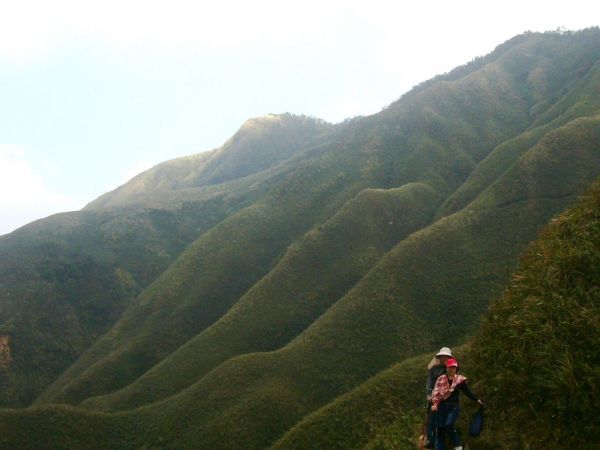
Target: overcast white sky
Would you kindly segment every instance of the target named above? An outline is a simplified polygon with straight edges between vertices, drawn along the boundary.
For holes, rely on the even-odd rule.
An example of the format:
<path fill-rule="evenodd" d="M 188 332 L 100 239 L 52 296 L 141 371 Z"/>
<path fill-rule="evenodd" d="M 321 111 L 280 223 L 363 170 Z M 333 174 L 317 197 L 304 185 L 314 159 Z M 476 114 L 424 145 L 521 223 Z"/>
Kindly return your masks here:
<path fill-rule="evenodd" d="M 579 29 L 600 25 L 600 6 L 590 1 L 464 1 L 304 0 L 202 1 L 78 0 L 29 1 L 0 0 L 0 235 L 28 222 L 58 212 L 76 209 L 160 161 L 212 149 L 224 143 L 246 119 L 263 114 L 288 112 L 311 115 L 335 122 L 354 115 L 375 113 L 418 83 L 489 52 L 503 41 L 527 30 Z"/>

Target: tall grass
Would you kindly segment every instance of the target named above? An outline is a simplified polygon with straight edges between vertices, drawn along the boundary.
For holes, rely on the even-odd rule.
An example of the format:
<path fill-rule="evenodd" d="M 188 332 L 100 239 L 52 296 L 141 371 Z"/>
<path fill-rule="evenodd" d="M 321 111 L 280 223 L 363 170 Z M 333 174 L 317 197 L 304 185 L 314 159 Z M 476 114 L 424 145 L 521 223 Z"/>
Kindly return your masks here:
<path fill-rule="evenodd" d="M 485 392 L 493 413 L 494 433 L 506 443 L 506 448 L 595 448 L 600 438 L 600 423 L 596 418 L 600 393 L 597 382 L 600 365 L 600 225 L 600 181 L 592 189 L 578 205 L 557 216 L 525 253 L 506 293 L 493 307 L 473 345 L 479 375 L 485 380 Z"/>

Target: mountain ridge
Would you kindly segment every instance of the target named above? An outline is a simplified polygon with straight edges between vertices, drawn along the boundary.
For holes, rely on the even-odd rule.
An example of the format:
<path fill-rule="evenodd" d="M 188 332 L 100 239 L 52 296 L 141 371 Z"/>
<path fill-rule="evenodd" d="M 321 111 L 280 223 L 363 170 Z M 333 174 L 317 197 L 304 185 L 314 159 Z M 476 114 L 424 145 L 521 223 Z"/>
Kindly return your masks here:
<path fill-rule="evenodd" d="M 396 363 L 416 380 L 423 353 L 441 345 L 458 345 L 475 331 L 492 298 L 498 297 L 508 282 L 522 251 L 549 219 L 575 201 L 600 174 L 600 105 L 597 94 L 600 84 L 600 33 L 597 29 L 565 34 L 524 34 L 505 43 L 489 55 L 415 88 L 378 114 L 333 126 L 306 117 L 282 116 L 299 126 L 298 140 L 279 140 L 292 144 L 262 165 L 233 170 L 222 151 L 220 164 L 204 165 L 215 153 L 198 157 L 188 168 L 183 165 L 171 184 L 162 182 L 155 167 L 74 217 L 104 217 L 111 213 L 127 223 L 136 214 L 169 217 L 178 227 L 165 227 L 181 239 L 148 283 L 142 286 L 109 329 L 38 397 L 30 414 L 82 421 L 84 428 L 97 425 L 108 429 L 106 448 L 157 445 L 176 448 L 266 448 L 276 443 L 298 424 L 359 388 Z M 17 427 L 33 418 L 26 410 L 1 416 Z M 85 246 L 94 260 L 103 261 L 98 249 L 107 245 L 90 240 Z M 143 437 L 126 434 L 125 424 L 148 431 Z M 36 252 L 49 240 L 42 230 Z M 259 126 L 254 121 L 243 126 L 242 134 Z M 140 180 L 148 180 L 146 201 L 140 186 Z M 268 144 L 263 150 L 270 155 L 280 144 Z M 276 118 L 258 119 L 268 129 Z M 131 251 L 130 243 L 122 238 L 124 255 Z M 231 139 L 223 148 L 230 150 L 240 143 Z M 149 225 L 143 220 L 137 229 L 143 235 Z M 12 252 L 24 247 L 16 237 Z M 83 221 L 82 230 L 93 230 L 93 224 Z M 161 256 L 163 248 L 154 242 L 154 250 Z M 403 433 L 414 425 L 408 418 Z"/>
<path fill-rule="evenodd" d="M 285 113 L 277 115 L 271 114 L 248 119 L 233 136 L 220 147 L 212 150 L 164 162 L 138 175 L 127 183 L 89 203 L 84 210 L 121 206 L 144 204 L 144 198 L 151 194 L 155 196 L 164 191 L 172 191 L 216 185 L 246 177 L 267 169 L 283 161 L 311 145 L 318 135 L 331 131 L 334 127 L 319 119 Z M 157 204 L 164 208 L 169 204 L 164 202 Z"/>

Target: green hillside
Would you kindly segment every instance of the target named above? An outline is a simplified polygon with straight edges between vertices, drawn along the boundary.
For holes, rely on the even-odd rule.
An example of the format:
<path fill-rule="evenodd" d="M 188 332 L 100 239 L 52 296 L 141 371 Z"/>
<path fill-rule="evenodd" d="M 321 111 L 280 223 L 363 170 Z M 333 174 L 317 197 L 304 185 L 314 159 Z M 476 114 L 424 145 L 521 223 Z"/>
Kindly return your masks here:
<path fill-rule="evenodd" d="M 3 404 L 27 404 L 115 322 L 141 291 L 176 258 L 195 234 L 190 225 L 190 217 L 157 210 L 133 210 L 102 213 L 65 213 L 27 226 L 0 239 L 0 334 L 9 335 L 12 361 L 10 368 L 0 371 L 0 396 Z"/>
<path fill-rule="evenodd" d="M 475 450 L 502 449 L 557 449 L 567 447 L 587 450 L 597 448 L 600 431 L 593 412 L 598 399 L 595 377 L 600 365 L 597 343 L 600 338 L 599 319 L 600 289 L 600 179 L 584 197 L 573 206 L 553 218 L 537 239 L 528 246 L 505 292 L 492 306 L 468 347 L 461 349 L 459 357 L 475 381 L 476 391 L 485 398 L 487 406 L 485 431 L 481 437 L 470 441 L 470 447 Z M 401 365 L 393 368 L 300 422 L 277 443 L 276 448 L 302 448 L 309 439 L 313 448 L 330 447 L 332 440 L 342 439 L 354 427 L 359 430 L 352 441 L 359 443 L 371 439 L 371 447 L 383 450 L 414 448 L 414 444 L 406 443 L 407 438 L 415 439 L 422 421 L 421 410 L 409 407 L 405 416 L 397 409 L 386 414 L 386 405 L 407 394 L 403 381 L 410 375 L 400 371 Z M 360 422 L 384 423 L 389 416 L 395 417 L 390 424 L 366 428 Z M 387 387 L 377 380 L 392 379 L 394 372 L 403 374 Z M 413 382 L 413 388 L 422 385 L 422 378 Z M 331 417 L 338 419 L 336 426 L 331 428 Z M 466 422 L 464 417 L 461 425 L 465 430 Z M 418 425 L 410 429 L 409 425 L 414 422 Z"/>
<path fill-rule="evenodd" d="M 383 440 L 380 434 L 393 434 L 387 430 L 392 427 L 400 432 L 391 439 L 396 448 L 415 448 L 415 435 L 421 424 L 422 414 L 417 414 L 424 409 L 424 376 L 431 355 L 424 355 L 414 358 L 408 359 L 376 375 L 355 389 L 337 398 L 325 406 L 302 419 L 270 448 L 275 449 L 299 449 L 313 448 L 344 449 L 362 449 L 367 447 L 371 440 Z"/>
<path fill-rule="evenodd" d="M 10 338 L 13 361 L 0 374 L 9 389 L 4 405 L 34 402 L 32 408 L 0 411 L 0 444 L 9 448 L 354 448 L 412 448 L 421 418 L 425 366 L 433 349 L 443 345 L 458 346 L 477 334 L 473 347 L 459 350 L 474 380 L 493 380 L 483 395 L 499 415 L 492 428 L 509 434 L 527 415 L 510 402 L 500 365 L 489 363 L 505 334 L 517 349 L 524 332 L 501 327 L 518 319 L 510 308 L 477 331 L 491 301 L 504 291 L 523 251 L 550 219 L 578 199 L 600 175 L 600 29 L 571 33 L 527 33 L 507 41 L 490 54 L 418 86 L 382 112 L 333 126 L 311 118 L 283 115 L 252 119 L 220 149 L 161 164 L 93 202 L 84 210 L 39 222 L 0 239 L 0 320 Z M 573 420 L 590 412 L 556 398 L 566 382 L 548 378 L 549 368 L 534 387 L 552 395 L 558 411 L 570 413 Z M 587 378 L 597 363 L 574 364 L 590 354 L 560 360 L 565 374 L 578 381 L 574 369 Z M 547 448 L 512 435 L 515 448 Z M 550 415 L 539 422 L 540 433 L 551 427 Z M 597 429 L 564 427 L 588 436 Z M 482 437 L 479 448 L 494 448 L 494 441 Z M 520 359 L 533 358 L 534 340 Z M 566 439 L 560 429 L 548 439 Z M 47 268 L 58 268 L 47 282 Z M 30 294 L 28 304 L 14 300 Z M 60 253 L 47 251 L 60 242 Z"/>
<path fill-rule="evenodd" d="M 219 185 L 226 182 L 242 179 L 275 166 L 299 152 L 307 149 L 323 141 L 334 131 L 335 127 L 321 120 L 289 114 L 275 115 L 272 114 L 247 120 L 241 127 L 221 148 L 165 162 L 137 176 L 127 183 L 91 202 L 85 209 L 92 210 L 103 208 L 135 205 L 140 206 L 164 207 L 173 201 L 181 202 L 199 194 L 206 195 L 207 190 L 198 188 Z M 224 189 L 231 191 L 231 185 Z"/>
<path fill-rule="evenodd" d="M 536 448 L 556 449 L 565 447 L 587 449 L 596 448 L 600 435 L 600 424 L 595 418 L 595 408 L 600 399 L 596 379 L 600 364 L 598 345 L 600 336 L 600 180 L 578 205 L 557 216 L 544 231 L 539 239 L 529 246 L 505 294 L 495 303 L 473 342 L 473 354 L 479 376 L 485 380 L 485 394 L 493 408 L 490 434 L 503 435 L 504 449 Z M 509 395 L 516 391 L 520 395 Z"/>
<path fill-rule="evenodd" d="M 554 41 L 562 39 L 579 41 L 580 37 L 533 35 L 530 39 L 504 49 L 488 64 L 453 81 L 442 81 L 399 101 L 380 114 L 350 123 L 332 140 L 310 149 L 277 168 L 264 173 L 261 183 L 273 185 L 258 200 L 211 229 L 184 252 L 176 263 L 141 294 L 139 303 L 130 308 L 118 324 L 93 347 L 40 398 L 40 402 L 55 401 L 77 403 L 91 396 L 108 393 L 125 387 L 187 341 L 217 321 L 256 283 L 273 269 L 288 247 L 312 228 L 320 226 L 345 203 L 364 188 L 392 188 L 414 182 L 428 183 L 443 198 L 461 186 L 481 159 L 504 141 L 520 134 L 537 118 L 529 112 L 537 99 L 529 93 L 537 80 L 522 76 L 523 70 L 538 70 L 536 58 L 522 59 L 523 53 L 539 55 L 544 62 L 549 48 L 558 50 L 554 58 L 570 61 L 580 67 L 582 60 L 573 57 L 573 45 L 556 46 Z M 476 284 L 473 302 L 482 309 L 493 285 L 500 286 L 510 267 L 505 266 L 489 277 L 491 282 Z M 516 258 L 519 249 L 509 246 L 500 250 L 503 264 Z M 569 80 L 573 86 L 595 66 L 585 59 L 587 72 L 572 70 L 578 80 Z M 535 228 L 542 222 L 526 219 L 527 225 Z M 589 33 L 588 42 L 599 38 L 594 33 Z M 557 210 L 548 208 L 544 220 Z M 568 86 L 556 85 L 555 89 L 567 90 Z M 485 122 L 477 121 L 476 117 L 486 117 Z M 470 321 L 478 316 L 474 309 Z M 283 344 L 275 340 L 271 347 Z M 522 231 L 530 239 L 533 234 Z M 414 282 L 413 290 L 421 286 Z M 216 362 L 225 359 L 217 355 Z"/>
<path fill-rule="evenodd" d="M 250 187 L 254 180 L 233 180 L 227 188 L 190 188 L 192 184 L 179 181 L 197 170 L 196 162 L 204 159 L 207 153 L 162 164 L 88 206 L 85 211 L 61 214 L 31 224 L 0 238 L 0 334 L 9 334 L 12 358 L 11 368 L 0 372 L 0 405 L 21 405 L 29 403 L 120 318 L 127 306 L 135 303 L 134 299 L 175 260 L 188 245 L 212 227 L 249 203 L 255 192 L 260 192 L 261 186 Z M 283 114 L 278 121 L 276 117 L 257 119 L 249 122 L 211 159 L 213 166 L 235 169 L 234 160 L 239 154 L 257 152 L 256 143 L 265 134 L 270 147 L 262 147 L 262 164 L 271 165 L 297 151 L 300 142 L 309 142 L 331 127 L 318 120 Z M 238 158 L 240 177 L 249 171 L 246 160 Z M 140 189 L 145 190 L 152 201 L 142 202 Z M 203 170 L 204 176 L 213 176 L 215 171 Z M 281 129 L 293 129 L 288 138 Z M 276 144 L 281 151 L 279 156 L 273 149 Z M 108 207 L 107 203 L 114 203 L 117 207 Z"/>
<path fill-rule="evenodd" d="M 299 243 L 292 246 L 274 269 L 242 297 L 231 310 L 211 327 L 189 341 L 176 352 L 166 358 L 125 389 L 97 400 L 91 399 L 82 404 L 93 409 L 125 409 L 151 402 L 171 395 L 188 386 L 220 363 L 235 355 L 251 352 L 274 350 L 288 342 L 326 311 L 328 307 L 347 292 L 393 245 L 424 225 L 430 220 L 437 203 L 434 192 L 425 185 L 410 184 L 398 189 L 363 191 L 341 208 L 339 212 L 322 226 L 308 233 Z M 318 263 L 323 254 L 327 254 L 327 264 Z M 201 360 L 197 358 L 198 353 L 205 355 Z M 171 379 L 170 383 L 164 383 L 164 379 Z M 395 220 L 400 217 L 408 217 L 404 220 Z"/>
<path fill-rule="evenodd" d="M 516 255 L 502 255 L 499 247 L 490 248 L 493 255 L 476 250 L 495 237 L 505 248 L 513 240 L 523 239 L 523 244 L 536 235 L 538 228 L 530 228 L 530 236 L 514 235 L 515 227 L 523 233 L 526 228 L 517 218 L 531 218 L 537 211 L 558 203 L 557 210 L 562 210 L 568 200 L 548 200 L 543 197 L 527 202 L 519 202 L 510 206 L 468 211 L 416 234 L 399 244 L 346 295 L 296 339 L 282 349 L 269 353 L 249 354 L 234 358 L 219 366 L 191 387 L 153 407 L 162 417 L 177 416 L 176 411 L 185 411 L 184 416 L 196 425 L 175 434 L 171 446 L 184 449 L 192 441 L 195 448 L 263 448 L 303 417 L 361 383 L 393 363 L 433 345 L 432 340 L 454 342 L 458 341 L 485 306 L 474 303 L 481 291 L 481 284 L 494 282 L 491 276 Z M 424 291 L 408 288 L 408 279 L 414 285 L 420 276 L 429 280 L 429 298 Z M 481 236 L 479 241 L 464 238 L 483 228 L 491 234 Z M 502 287 L 499 280 L 495 290 L 488 286 L 489 298 L 499 293 Z M 502 227 L 502 235 L 494 224 L 508 222 L 512 218 L 512 227 Z M 598 160 L 591 160 L 581 165 L 598 167 Z M 541 224 L 550 218 L 537 212 Z M 421 255 L 422 263 L 414 264 L 416 252 Z M 458 285 L 456 271 L 460 271 L 463 281 Z M 543 153 L 546 147 L 541 146 L 531 151 Z M 431 285 L 434 273 L 440 285 Z M 176 366 L 171 373 L 171 378 L 177 378 Z M 499 215 L 503 208 L 507 217 Z M 227 440 L 223 436 L 223 430 L 227 430 Z M 543 164 L 538 169 L 543 172 L 545 168 Z M 449 265 L 455 270 L 443 269 Z"/>

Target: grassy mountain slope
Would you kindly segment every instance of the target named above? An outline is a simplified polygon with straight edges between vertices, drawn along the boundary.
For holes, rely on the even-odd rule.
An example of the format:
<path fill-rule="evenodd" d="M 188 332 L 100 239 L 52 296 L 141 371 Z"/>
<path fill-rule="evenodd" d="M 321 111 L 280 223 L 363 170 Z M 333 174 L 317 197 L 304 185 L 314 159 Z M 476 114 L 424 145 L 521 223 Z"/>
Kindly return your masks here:
<path fill-rule="evenodd" d="M 482 158 L 501 142 L 521 132 L 533 118 L 528 114 L 534 99 L 526 94 L 531 80 L 520 75 L 523 70 L 536 68 L 535 57 L 521 62 L 522 52 L 536 53 L 537 47 L 550 45 L 541 37 L 537 35 L 533 40 L 508 48 L 485 68 L 451 82 L 437 83 L 399 102 L 380 114 L 349 124 L 334 141 L 313 154 L 300 155 L 277 173 L 279 183 L 252 205 L 213 229 L 185 252 L 176 264 L 142 294 L 139 304 L 129 310 L 123 320 L 50 389 L 40 400 L 78 402 L 90 396 L 106 393 L 126 386 L 178 347 L 216 321 L 254 284 L 274 267 L 286 248 L 311 228 L 319 225 L 334 215 L 340 206 L 365 187 L 389 188 L 417 181 L 429 184 L 443 196 L 453 192 Z M 238 249 L 241 244 L 246 248 L 241 258 Z"/>
<path fill-rule="evenodd" d="M 29 441 L 43 446 L 44 440 L 67 449 L 86 444 L 84 431 L 103 430 L 102 438 L 89 437 L 89 445 L 107 448 L 156 447 L 179 448 L 262 448 L 307 440 L 330 439 L 332 435 L 318 429 L 337 411 L 351 410 L 389 388 L 398 376 L 405 376 L 405 389 L 416 382 L 423 352 L 441 345 L 455 345 L 474 332 L 491 299 L 500 294 L 522 250 L 548 220 L 579 196 L 600 173 L 600 114 L 596 99 L 600 31 L 593 30 L 575 34 L 530 34 L 510 40 L 490 55 L 418 88 L 377 115 L 351 121 L 280 162 L 249 170 L 248 176 L 220 184 L 176 189 L 169 182 L 158 202 L 176 196 L 217 201 L 225 214 L 203 229 L 170 266 L 145 288 L 112 328 L 38 398 L 37 403 L 82 403 L 88 410 L 59 406 L 0 412 L 0 424 L 6 420 L 4 441 L 26 447 L 28 440 L 15 434 L 34 423 L 48 423 L 48 436 L 36 432 Z M 384 444 L 378 430 L 396 417 L 384 407 L 382 420 L 366 420 L 376 428 L 356 430 L 355 439 L 374 448 Z M 222 165 L 210 166 L 217 178 L 230 173 L 226 157 Z M 135 189 L 121 200 L 136 203 L 145 193 Z M 419 394 L 411 394 L 398 404 L 413 407 Z M 412 414 L 397 425 L 403 429 L 412 426 Z M 82 426 L 61 435 L 70 422 Z M 95 410 L 128 410 L 117 413 L 99 413 Z"/>
<path fill-rule="evenodd" d="M 34 409 L 24 412 L 24 410 L 0 410 L 0 448 L 9 449 L 56 449 L 69 450 L 92 449 L 122 450 L 134 448 L 142 448 L 144 436 L 148 436 L 148 428 L 143 420 L 129 414 L 113 414 L 109 415 L 75 409 L 71 407 L 61 405 Z M 152 448 L 159 448 L 160 437 L 153 435 L 152 440 L 157 444 Z"/>
<path fill-rule="evenodd" d="M 170 212 L 151 210 L 136 210 L 107 213 L 65 213 L 34 223 L 0 239 L 0 333 L 9 335 L 12 358 L 11 368 L 1 374 L 3 388 L 0 394 L 3 404 L 27 404 L 116 321 L 130 303 L 187 245 L 195 231 L 184 216 L 176 216 Z"/>
<path fill-rule="evenodd" d="M 270 273 L 246 293 L 227 314 L 204 332 L 189 341 L 176 352 L 166 358 L 125 389 L 99 399 L 91 399 L 82 404 L 91 409 L 124 409 L 152 402 L 174 394 L 191 384 L 220 363 L 233 356 L 244 353 L 273 350 L 284 345 L 304 329 L 345 293 L 396 243 L 428 223 L 439 201 L 432 189 L 422 184 L 410 184 L 401 188 L 389 190 L 364 190 L 341 208 L 337 214 L 317 229 L 313 230 L 287 250 L 286 254 Z"/>
<path fill-rule="evenodd" d="M 548 132 L 566 123 L 579 117 L 584 117 L 596 114 L 600 109 L 600 64 L 596 63 L 583 77 L 576 82 L 574 87 L 539 119 L 524 133 L 500 145 L 476 167 L 465 183 L 454 193 L 449 197 L 439 212 L 440 216 L 447 215 L 460 210 L 466 206 L 489 185 L 494 182 L 499 171 L 508 169 L 523 153 L 537 142 Z"/>
<path fill-rule="evenodd" d="M 485 396 L 493 407 L 490 435 L 502 436 L 504 449 L 535 448 L 556 449 L 565 447 L 587 449 L 596 448 L 600 433 L 598 421 L 594 419 L 599 396 L 596 380 L 600 364 L 600 355 L 597 344 L 600 337 L 600 182 L 596 182 L 593 188 L 581 202 L 554 219 L 536 242 L 532 244 L 523 257 L 520 266 L 504 296 L 496 302 L 473 342 L 473 354 L 480 378 L 485 379 Z"/>
<path fill-rule="evenodd" d="M 597 400 L 588 394 L 593 393 L 593 376 L 584 376 L 597 371 L 598 359 L 591 353 L 599 336 L 593 320 L 597 316 L 600 227 L 600 182 L 584 200 L 555 219 L 537 242 L 530 246 L 508 292 L 494 306 L 473 344 L 467 348 L 455 350 L 479 392 L 483 390 L 488 408 L 488 422 L 483 437 L 469 442 L 473 449 L 562 448 L 565 444 L 583 449 L 594 448 L 597 432 L 590 410 Z M 273 448 L 332 448 L 411 449 L 420 430 L 423 411 L 423 382 L 426 373 L 425 366 L 430 357 L 429 353 L 393 366 L 300 421 L 275 443 Z M 28 410 L 0 412 L 0 443 L 6 448 L 30 448 L 35 447 L 72 449 L 86 447 L 120 449 L 148 445 L 172 447 L 173 439 L 192 424 L 193 420 L 178 423 L 160 416 L 163 406 L 116 414 L 99 414 L 66 407 L 50 407 Z M 532 416 L 530 405 L 531 401 L 543 403 Z M 462 429 L 471 412 L 468 407 L 462 414 Z M 547 396 L 567 402 L 554 404 L 546 400 Z M 584 382 L 573 387 L 573 370 L 578 371 L 574 378 Z M 524 395 L 514 396 L 515 386 Z M 565 386 L 570 395 L 576 394 L 576 401 L 565 393 Z M 556 364 L 564 359 L 572 364 Z M 523 427 L 531 431 L 522 434 Z"/>
<path fill-rule="evenodd" d="M 540 223 L 529 228 L 529 236 L 535 235 L 540 224 L 548 220 L 548 209 L 561 210 L 573 197 L 567 194 L 555 197 L 554 186 L 548 180 L 562 169 L 578 178 L 582 172 L 570 170 L 564 164 L 572 155 L 573 147 L 551 145 L 558 137 L 551 135 L 521 158 L 519 172 L 514 168 L 503 175 L 481 201 L 470 209 L 445 219 L 403 241 L 342 299 L 306 331 L 280 351 L 245 355 L 231 359 L 176 396 L 146 408 L 159 428 L 164 427 L 161 435 L 169 448 L 265 448 L 304 416 L 360 384 L 395 361 L 402 359 L 426 345 L 433 346 L 430 340 L 450 342 L 462 338 L 470 317 L 463 317 L 472 308 L 486 309 L 481 298 L 477 304 L 477 283 L 489 283 L 490 272 L 496 273 L 503 263 L 499 247 L 490 248 L 497 259 L 475 250 L 495 238 L 502 247 L 517 248 L 511 240 L 527 242 L 524 223 L 537 215 Z M 577 149 L 582 142 L 566 138 L 599 131 L 598 120 L 580 120 L 555 132 Z M 582 167 L 598 167 L 599 150 L 593 146 L 591 150 L 575 159 Z M 429 295 L 410 288 L 408 280 L 414 285 L 419 276 L 429 280 Z M 476 242 L 471 239 L 477 229 L 488 230 Z M 534 195 L 527 201 L 510 201 L 527 193 Z M 441 286 L 431 285 L 434 272 L 438 280 L 447 279 Z M 510 188 L 514 179 L 518 180 L 519 191 Z M 563 174 L 561 178 L 565 188 L 571 185 Z M 554 171 L 548 171 L 548 160 L 555 163 Z M 415 264 L 414 252 L 421 254 L 419 263 Z M 457 284 L 457 271 L 461 273 L 461 283 Z M 465 266 L 470 268 L 470 276 L 466 278 Z M 499 292 L 499 284 L 490 296 Z M 489 199 L 496 199 L 492 207 Z M 526 180 L 537 180 L 533 185 Z M 440 308 L 440 302 L 449 306 Z"/>
<path fill-rule="evenodd" d="M 141 174 L 122 186 L 100 197 L 89 204 L 86 209 L 139 205 L 164 206 L 170 194 L 200 187 L 220 184 L 252 175 L 274 166 L 301 151 L 313 146 L 334 130 L 333 126 L 317 119 L 289 114 L 263 116 L 250 119 L 220 148 L 206 152 L 165 162 Z"/>
<path fill-rule="evenodd" d="M 487 406 L 486 428 L 481 438 L 471 439 L 470 449 L 556 449 L 565 447 L 587 449 L 596 448 L 600 433 L 593 416 L 598 397 L 594 379 L 600 362 L 596 346 L 600 333 L 597 324 L 599 315 L 600 251 L 600 181 L 596 181 L 584 198 L 552 219 L 536 241 L 529 245 L 504 295 L 495 302 L 470 344 L 456 352 L 474 381 L 476 391 L 485 398 Z M 428 359 L 423 356 L 420 366 L 416 363 L 414 378 L 401 369 L 408 361 L 389 369 L 353 391 L 303 419 L 275 444 L 274 448 L 334 448 L 341 442 L 340 448 L 364 448 L 385 450 L 414 448 L 423 418 L 422 387 L 424 376 L 423 364 Z M 461 427 L 464 431 L 472 408 L 462 413 Z M 412 406 L 410 400 L 411 390 L 417 390 Z"/>
<path fill-rule="evenodd" d="M 415 449 L 415 435 L 421 431 L 425 407 L 424 392 L 424 382 L 427 376 L 427 365 L 431 358 L 431 352 L 401 362 L 379 373 L 348 393 L 340 396 L 325 406 L 305 417 L 293 427 L 273 445 L 271 449 L 355 449 L 388 447 L 388 442 L 393 444 L 393 448 Z M 460 349 L 453 349 L 453 353 L 463 361 Z"/>
<path fill-rule="evenodd" d="M 0 332 L 9 335 L 12 355 L 11 370 L 2 374 L 0 403 L 7 405 L 28 404 L 54 379 L 115 322 L 135 297 L 166 269 L 173 260 L 192 242 L 210 228 L 249 203 L 262 189 L 260 185 L 251 186 L 254 180 L 231 180 L 228 187 L 219 190 L 207 188 L 187 189 L 185 183 L 178 184 L 179 177 L 190 176 L 196 166 L 189 160 L 202 160 L 206 154 L 165 163 L 166 168 L 153 169 L 128 183 L 124 193 L 119 189 L 94 206 L 89 206 L 86 211 L 61 214 L 31 224 L 9 235 L 0 237 Z M 262 151 L 264 164 L 271 164 L 298 150 L 299 141 L 313 142 L 315 136 L 331 127 L 318 120 L 288 115 L 250 120 L 212 161 L 218 166 L 236 172 L 235 159 L 242 152 L 246 157 L 238 162 L 242 172 L 253 153 Z M 150 197 L 155 208 L 134 207 L 141 189 Z M 107 198 L 119 194 L 118 208 L 109 208 Z M 257 143 L 266 135 L 269 147 L 257 149 Z M 271 152 L 268 159 L 264 155 L 267 149 Z M 285 138 L 285 130 L 291 135 Z"/>
<path fill-rule="evenodd" d="M 283 236 L 301 233 L 311 217 L 306 210 L 303 217 L 293 216 L 289 208 L 279 208 L 276 214 L 264 215 L 262 205 L 254 205 L 243 210 L 211 230 L 189 247 L 179 259 L 146 290 L 110 332 L 105 336 L 67 373 L 65 377 L 87 365 L 87 360 L 104 358 L 94 364 L 94 378 L 69 387 L 69 396 L 88 395 L 114 389 L 120 384 L 134 379 L 192 336 L 198 333 L 220 317 L 227 309 L 269 269 L 287 244 L 287 240 L 274 237 L 279 233 Z M 318 204 L 327 204 L 319 185 L 317 189 L 306 188 L 306 197 L 315 196 L 313 201 Z M 240 244 L 246 247 L 245 257 L 239 257 Z M 116 359 L 123 363 L 120 369 Z"/>
<path fill-rule="evenodd" d="M 465 211 L 412 236 L 400 244 L 388 255 L 343 298 L 300 336 L 282 349 L 272 353 L 250 354 L 229 360 L 182 393 L 158 405 L 166 415 L 171 408 L 181 408 L 198 424 L 174 440 L 174 447 L 185 447 L 186 442 L 201 442 L 197 448 L 240 448 L 263 448 L 306 414 L 356 386 L 394 362 L 433 346 L 433 342 L 457 342 L 475 323 L 475 319 L 485 310 L 486 300 L 498 294 L 522 246 L 533 237 L 554 212 L 562 210 L 574 197 L 567 194 L 556 199 L 544 192 L 531 190 L 536 196 L 528 200 Z M 548 167 L 541 160 L 533 173 L 530 158 L 522 158 L 522 172 L 540 181 Z M 600 167 L 597 146 L 587 157 L 579 160 L 581 167 Z M 568 158 L 572 149 L 563 147 L 554 150 Z M 547 148 L 542 145 L 532 149 L 532 154 L 543 154 Z M 525 183 L 520 186 L 525 194 L 532 187 Z M 505 191 L 507 185 L 499 183 L 494 188 Z M 228 430 L 227 441 L 222 441 L 222 430 Z M 475 230 L 487 230 L 474 240 Z M 556 157 L 557 171 L 563 161 Z M 597 133 L 599 124 L 596 120 L 594 127 Z M 565 129 L 564 133 L 581 131 Z M 253 417 L 249 424 L 245 417 Z M 420 278 L 428 281 L 418 283 Z"/>

